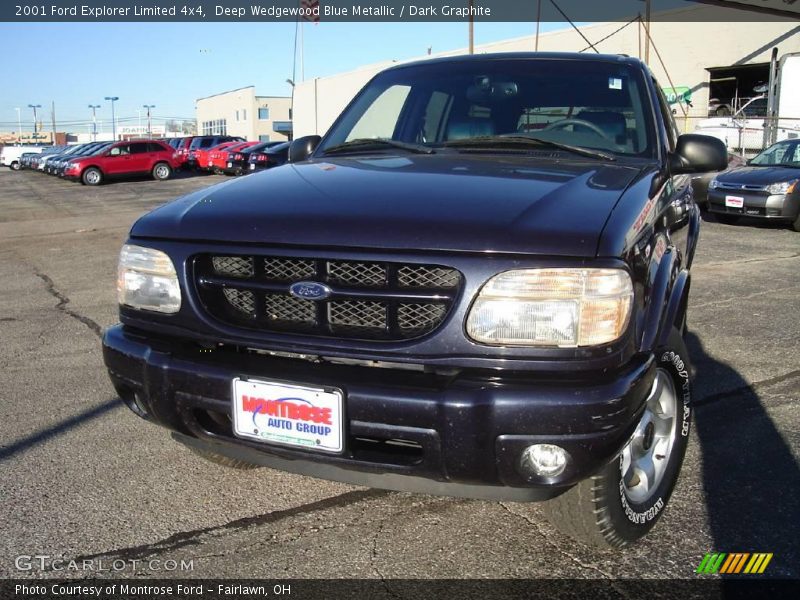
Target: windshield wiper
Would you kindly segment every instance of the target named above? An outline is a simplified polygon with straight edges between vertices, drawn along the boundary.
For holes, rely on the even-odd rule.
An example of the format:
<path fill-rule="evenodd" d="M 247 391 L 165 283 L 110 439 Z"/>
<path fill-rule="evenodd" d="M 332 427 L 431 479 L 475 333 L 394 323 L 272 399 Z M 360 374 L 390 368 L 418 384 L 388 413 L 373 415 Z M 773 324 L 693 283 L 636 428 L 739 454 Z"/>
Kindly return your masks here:
<path fill-rule="evenodd" d="M 448 147 L 481 148 L 496 148 L 504 145 L 515 146 L 547 146 L 587 157 L 613 161 L 617 160 L 615 156 L 606 152 L 544 139 L 533 136 L 517 135 L 499 135 L 495 136 L 483 136 L 447 142 L 443 145 Z"/>
<path fill-rule="evenodd" d="M 376 138 L 359 138 L 325 149 L 324 154 L 332 154 L 363 151 L 376 147 L 388 146 L 401 149 L 409 152 L 421 154 L 434 154 L 436 150 L 427 146 L 388 139 Z"/>

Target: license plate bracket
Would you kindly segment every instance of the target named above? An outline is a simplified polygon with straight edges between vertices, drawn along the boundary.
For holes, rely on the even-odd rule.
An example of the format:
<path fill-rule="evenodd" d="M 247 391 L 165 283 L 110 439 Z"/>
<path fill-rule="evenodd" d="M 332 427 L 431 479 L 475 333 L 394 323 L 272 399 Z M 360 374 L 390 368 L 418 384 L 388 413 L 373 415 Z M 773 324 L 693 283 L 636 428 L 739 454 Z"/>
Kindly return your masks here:
<path fill-rule="evenodd" d="M 725 203 L 726 207 L 739 208 L 743 208 L 744 204 L 744 198 L 739 196 L 725 195 Z"/>
<path fill-rule="evenodd" d="M 275 444 L 308 450 L 338 454 L 344 451 L 344 394 L 342 390 L 333 388 L 306 386 L 288 382 L 240 377 L 232 380 L 232 417 L 234 434 L 238 437 L 268 444 Z"/>

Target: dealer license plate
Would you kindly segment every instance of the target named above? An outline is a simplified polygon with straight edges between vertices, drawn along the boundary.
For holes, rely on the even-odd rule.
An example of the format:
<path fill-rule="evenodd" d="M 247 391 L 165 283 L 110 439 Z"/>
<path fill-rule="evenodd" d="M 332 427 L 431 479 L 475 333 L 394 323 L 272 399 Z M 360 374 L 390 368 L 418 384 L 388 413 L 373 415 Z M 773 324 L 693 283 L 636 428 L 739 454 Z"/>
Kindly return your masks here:
<path fill-rule="evenodd" d="M 212 161 L 208 161 L 208 167 L 212 167 L 213 166 L 213 162 Z"/>
<path fill-rule="evenodd" d="M 230 162 L 227 163 L 227 168 L 232 168 L 233 166 L 234 165 Z"/>
<path fill-rule="evenodd" d="M 725 204 L 727 207 L 742 208 L 744 203 L 744 198 L 740 197 L 727 195 L 725 198 Z"/>
<path fill-rule="evenodd" d="M 250 170 L 255 170 L 256 165 L 254 164 L 250 164 L 249 167 Z"/>
<path fill-rule="evenodd" d="M 235 378 L 233 382 L 233 409 L 234 433 L 239 437 L 266 442 L 336 453 L 343 451 L 343 394 L 340 390 L 309 387 L 269 381 Z"/>

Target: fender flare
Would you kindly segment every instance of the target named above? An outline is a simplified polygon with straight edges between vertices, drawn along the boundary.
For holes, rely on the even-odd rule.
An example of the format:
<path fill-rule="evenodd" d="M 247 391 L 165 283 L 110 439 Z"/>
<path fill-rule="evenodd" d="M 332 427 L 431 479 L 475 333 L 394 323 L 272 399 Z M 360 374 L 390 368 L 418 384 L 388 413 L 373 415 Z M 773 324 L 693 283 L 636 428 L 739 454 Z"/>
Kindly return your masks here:
<path fill-rule="evenodd" d="M 673 284 L 673 276 L 676 266 L 677 253 L 674 247 L 669 247 L 663 254 L 659 265 L 652 283 L 649 303 L 647 308 L 639 350 L 645 352 L 651 352 L 661 343 L 664 336 L 669 334 L 672 322 L 668 321 L 670 313 L 674 316 L 679 308 L 682 297 L 683 290 L 688 279 L 688 271 L 682 271 L 675 279 Z M 669 327 L 664 325 L 669 322 Z"/>

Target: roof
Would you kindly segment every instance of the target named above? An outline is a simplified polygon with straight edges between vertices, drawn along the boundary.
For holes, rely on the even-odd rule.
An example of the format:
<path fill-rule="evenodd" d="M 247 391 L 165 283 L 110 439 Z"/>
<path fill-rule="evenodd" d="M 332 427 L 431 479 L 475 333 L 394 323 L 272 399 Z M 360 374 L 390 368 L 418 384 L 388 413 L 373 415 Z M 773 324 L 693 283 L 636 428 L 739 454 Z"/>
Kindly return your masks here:
<path fill-rule="evenodd" d="M 571 60 L 617 62 L 635 65 L 645 64 L 637 58 L 616 54 L 606 54 L 567 52 L 508 52 L 502 53 L 469 54 L 419 60 L 400 64 L 388 68 L 387 70 L 401 69 L 412 66 L 468 62 L 478 62 L 492 60 L 546 59 L 559 60 Z"/>
<path fill-rule="evenodd" d="M 195 101 L 203 100 L 239 91 L 256 87 L 254 85 L 246 86 L 214 94 L 196 99 Z"/>

